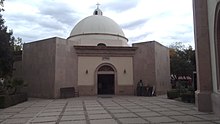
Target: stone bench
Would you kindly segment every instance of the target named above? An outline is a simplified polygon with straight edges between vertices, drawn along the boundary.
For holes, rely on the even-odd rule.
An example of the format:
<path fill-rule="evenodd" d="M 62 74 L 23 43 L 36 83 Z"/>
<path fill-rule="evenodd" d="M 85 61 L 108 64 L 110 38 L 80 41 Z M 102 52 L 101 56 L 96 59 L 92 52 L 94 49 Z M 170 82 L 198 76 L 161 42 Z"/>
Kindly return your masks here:
<path fill-rule="evenodd" d="M 68 98 L 75 97 L 75 96 L 79 97 L 79 92 L 74 89 L 76 88 L 72 87 L 63 87 L 65 88 L 60 88 L 60 98 Z"/>

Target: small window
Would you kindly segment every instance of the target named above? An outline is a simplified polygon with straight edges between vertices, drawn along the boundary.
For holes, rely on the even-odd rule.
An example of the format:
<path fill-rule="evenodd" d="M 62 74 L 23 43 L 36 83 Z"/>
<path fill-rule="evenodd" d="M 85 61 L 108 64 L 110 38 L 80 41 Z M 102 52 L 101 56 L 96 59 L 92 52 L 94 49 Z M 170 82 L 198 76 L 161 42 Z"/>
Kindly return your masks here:
<path fill-rule="evenodd" d="M 98 15 L 98 11 L 95 11 L 95 15 Z"/>
<path fill-rule="evenodd" d="M 106 46 L 106 44 L 102 43 L 100 43 L 96 46 Z"/>
<path fill-rule="evenodd" d="M 113 68 L 107 65 L 105 65 L 101 67 L 97 70 L 100 71 L 114 71 Z"/>

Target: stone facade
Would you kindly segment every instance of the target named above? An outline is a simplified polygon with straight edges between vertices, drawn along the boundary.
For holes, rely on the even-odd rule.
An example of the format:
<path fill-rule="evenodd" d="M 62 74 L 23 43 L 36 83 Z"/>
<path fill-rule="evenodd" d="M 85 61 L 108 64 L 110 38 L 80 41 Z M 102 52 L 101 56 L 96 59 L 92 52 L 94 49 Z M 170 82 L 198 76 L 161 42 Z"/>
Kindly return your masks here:
<path fill-rule="evenodd" d="M 170 66 L 169 49 L 166 47 L 154 41 L 149 41 L 151 42 L 146 42 L 133 44 L 133 46 L 138 48 L 134 57 L 134 83 L 136 87 L 139 80 L 142 80 L 145 86 L 149 85 L 155 87 L 157 95 L 164 94 L 170 89 L 171 89 L 170 80 Z"/>
<path fill-rule="evenodd" d="M 126 91 L 128 95 L 129 94 L 131 93 L 127 92 L 131 90 L 125 91 L 123 90 L 123 86 L 126 87 L 132 87 L 133 89 L 133 58 L 132 58 L 135 52 L 136 48 L 128 47 L 110 47 L 90 46 L 75 46 L 76 52 L 78 56 L 78 86 L 81 87 L 81 91 L 83 86 L 85 88 L 90 88 L 88 94 L 86 92 L 82 92 L 82 94 L 80 90 L 80 94 L 87 95 L 94 94 L 96 95 L 98 94 L 97 87 L 98 82 L 97 75 L 98 77 L 98 72 L 97 70 L 101 67 L 105 65 L 108 65 L 115 69 L 113 73 L 115 78 L 115 87 L 114 85 L 115 90 L 114 94 L 119 95 L 126 94 Z M 109 72 L 102 72 L 104 74 Z M 125 69 L 126 73 L 123 73 Z M 122 89 L 120 88 L 118 87 L 122 87 Z"/>
<path fill-rule="evenodd" d="M 100 46 L 72 46 L 67 40 L 56 37 L 52 38 L 34 42 L 24 44 L 24 48 L 22 57 L 22 61 L 18 61 L 14 64 L 22 63 L 22 74 L 17 70 L 14 76 L 21 74 L 25 82 L 28 83 L 28 93 L 31 97 L 54 98 L 60 98 L 60 88 L 67 87 L 75 87 L 77 91 L 79 91 L 80 96 L 87 95 L 98 95 L 98 83 L 97 74 L 103 74 L 103 72 L 98 72 L 98 69 L 104 65 L 110 65 L 114 70 L 113 74 L 115 75 L 114 88 L 114 95 L 135 95 L 137 83 L 141 78 L 144 81 L 145 85 L 155 86 L 157 94 L 163 94 L 170 89 L 169 74 L 170 76 L 169 57 L 169 49 L 154 41 L 134 44 L 132 47 Z M 21 68 L 21 66 L 14 66 L 17 67 Z"/>
<path fill-rule="evenodd" d="M 30 96 L 37 97 L 50 98 L 54 98 L 54 92 L 55 72 L 55 66 L 56 60 L 55 62 L 56 48 L 56 38 L 50 38 L 50 39 L 24 44 L 23 51 L 22 61 L 23 73 L 24 82 L 28 84 L 28 95 Z"/>
<path fill-rule="evenodd" d="M 194 21 L 195 43 L 196 52 L 197 68 L 197 83 L 196 100 L 196 104 L 198 108 L 199 111 L 204 111 L 209 112 L 214 111 L 214 112 L 219 114 L 220 112 L 220 102 L 219 79 L 219 62 L 220 56 L 219 58 L 220 52 L 219 53 L 220 45 L 219 35 L 220 27 L 220 22 L 219 24 L 220 18 L 220 0 L 193 0 Z"/>

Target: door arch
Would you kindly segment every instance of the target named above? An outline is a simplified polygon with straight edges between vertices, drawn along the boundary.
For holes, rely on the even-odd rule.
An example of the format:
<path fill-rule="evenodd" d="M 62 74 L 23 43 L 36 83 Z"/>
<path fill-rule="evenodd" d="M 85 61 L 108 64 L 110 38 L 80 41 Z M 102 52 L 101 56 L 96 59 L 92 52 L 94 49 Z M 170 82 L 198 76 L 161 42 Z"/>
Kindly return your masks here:
<path fill-rule="evenodd" d="M 96 76 L 96 85 L 95 85 L 96 87 L 97 95 L 114 95 L 116 90 L 116 80 L 117 82 L 116 77 L 117 79 L 116 75 L 116 71 L 115 67 L 111 64 L 107 63 L 104 63 L 100 65 L 96 68 L 95 78 Z"/>
<path fill-rule="evenodd" d="M 220 3 L 219 1 L 216 7 L 215 16 L 215 25 L 214 23 L 215 27 L 214 25 L 215 29 L 214 30 L 215 38 L 214 43 L 215 41 L 215 50 L 216 66 L 216 70 L 217 76 L 216 74 L 217 78 L 217 89 L 220 90 Z"/>

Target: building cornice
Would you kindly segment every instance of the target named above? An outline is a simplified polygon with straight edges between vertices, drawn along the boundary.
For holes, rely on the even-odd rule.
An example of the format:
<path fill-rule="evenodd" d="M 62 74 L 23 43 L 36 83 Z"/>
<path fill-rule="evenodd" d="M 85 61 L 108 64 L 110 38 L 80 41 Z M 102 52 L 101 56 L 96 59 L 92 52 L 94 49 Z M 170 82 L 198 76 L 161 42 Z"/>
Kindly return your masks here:
<path fill-rule="evenodd" d="M 76 54 L 79 56 L 106 56 L 113 57 L 111 56 L 118 57 L 126 57 L 128 56 L 133 57 L 137 48 L 138 47 L 126 47 L 110 46 L 74 46 L 75 51 L 76 49 Z"/>

